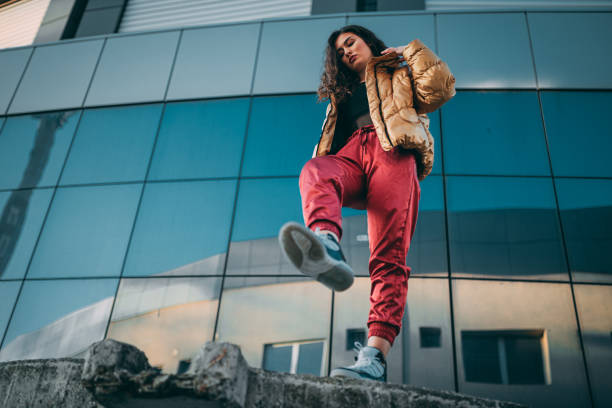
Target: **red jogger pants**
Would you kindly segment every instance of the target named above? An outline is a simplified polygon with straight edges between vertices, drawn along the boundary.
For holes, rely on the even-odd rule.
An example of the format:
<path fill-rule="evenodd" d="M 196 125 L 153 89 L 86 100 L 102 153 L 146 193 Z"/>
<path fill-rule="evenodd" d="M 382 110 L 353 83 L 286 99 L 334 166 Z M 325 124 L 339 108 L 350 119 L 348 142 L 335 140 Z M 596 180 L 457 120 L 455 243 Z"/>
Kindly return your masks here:
<path fill-rule="evenodd" d="M 302 169 L 299 181 L 304 219 L 307 226 L 313 230 L 317 227 L 342 233 L 341 206 L 367 210 L 370 257 L 369 270 L 371 280 L 370 309 L 368 321 L 369 337 L 378 336 L 386 339 L 392 344 L 400 329 L 406 301 L 410 267 L 406 266 L 406 257 L 414 231 L 417 219 L 420 188 L 417 176 L 414 153 L 400 148 L 385 152 L 381 147 L 374 127 L 370 124 L 354 132 L 345 145 L 337 154 L 318 157 L 309 160 Z"/>

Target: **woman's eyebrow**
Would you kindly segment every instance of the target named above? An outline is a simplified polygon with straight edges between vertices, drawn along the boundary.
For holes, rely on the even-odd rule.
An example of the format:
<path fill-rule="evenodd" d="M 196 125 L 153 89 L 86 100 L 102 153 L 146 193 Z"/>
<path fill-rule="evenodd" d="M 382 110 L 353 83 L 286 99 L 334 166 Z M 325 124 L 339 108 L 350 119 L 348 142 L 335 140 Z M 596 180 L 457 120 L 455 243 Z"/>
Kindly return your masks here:
<path fill-rule="evenodd" d="M 352 39 L 352 36 L 348 36 L 343 43 L 343 45 L 347 45 L 346 44 L 350 39 Z M 339 48 L 338 47 L 337 52 L 340 52 L 341 48 Z"/>

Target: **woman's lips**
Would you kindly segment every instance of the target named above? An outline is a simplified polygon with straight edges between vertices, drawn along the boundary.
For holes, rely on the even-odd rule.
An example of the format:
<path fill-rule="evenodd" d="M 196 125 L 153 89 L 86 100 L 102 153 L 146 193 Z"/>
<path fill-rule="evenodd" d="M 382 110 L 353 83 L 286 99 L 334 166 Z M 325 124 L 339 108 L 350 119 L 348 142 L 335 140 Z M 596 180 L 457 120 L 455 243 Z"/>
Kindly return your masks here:
<path fill-rule="evenodd" d="M 349 58 L 349 62 L 352 64 L 357 57 L 354 55 Z"/>

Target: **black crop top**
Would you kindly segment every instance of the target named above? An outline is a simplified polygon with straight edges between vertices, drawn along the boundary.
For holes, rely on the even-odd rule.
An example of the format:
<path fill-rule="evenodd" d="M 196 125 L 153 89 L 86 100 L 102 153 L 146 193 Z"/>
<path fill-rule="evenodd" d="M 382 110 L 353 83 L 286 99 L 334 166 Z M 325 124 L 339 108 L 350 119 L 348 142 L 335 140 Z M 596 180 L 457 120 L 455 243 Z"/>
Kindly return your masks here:
<path fill-rule="evenodd" d="M 351 134 L 361 127 L 372 123 L 369 113 L 369 107 L 366 90 L 365 83 L 360 83 L 353 93 L 339 105 L 338 111 L 338 116 L 330 154 L 336 154 L 346 143 Z"/>

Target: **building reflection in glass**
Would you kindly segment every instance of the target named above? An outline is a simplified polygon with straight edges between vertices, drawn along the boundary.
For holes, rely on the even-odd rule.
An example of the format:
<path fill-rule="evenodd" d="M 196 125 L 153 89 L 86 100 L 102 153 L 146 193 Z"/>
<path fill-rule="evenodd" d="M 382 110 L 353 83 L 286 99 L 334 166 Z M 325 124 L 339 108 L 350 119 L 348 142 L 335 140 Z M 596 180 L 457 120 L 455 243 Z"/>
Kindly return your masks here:
<path fill-rule="evenodd" d="M 154 278 L 122 279 L 120 285 L 107 337 L 134 345 L 146 354 L 150 363 L 168 373 L 183 372 L 187 370 L 192 358 L 206 342 L 212 340 L 221 282 L 221 277 Z"/>
<path fill-rule="evenodd" d="M 331 291 L 318 283 L 299 277 L 226 277 L 219 317 L 216 341 L 226 341 L 239 345 L 245 358 L 250 366 L 273 370 L 322 375 L 326 375 L 328 358 L 327 353 L 329 338 L 331 307 Z"/>
<path fill-rule="evenodd" d="M 568 284 L 455 280 L 453 284 L 453 298 L 459 391 L 469 394 L 514 401 L 536 407 L 581 407 L 590 405 L 587 385 L 570 288 Z"/>
<path fill-rule="evenodd" d="M 584 347 L 594 401 L 596 407 L 608 407 L 612 405 L 612 286 L 580 285 L 574 285 L 574 289 L 581 327 Z"/>
<path fill-rule="evenodd" d="M 0 361 L 46 358 L 77 357 L 81 356 L 91 343 L 103 339 L 117 285 L 117 279 L 90 279 L 81 280 L 29 281 L 25 283 L 21 293 L 12 319 L 9 325 L 0 355 Z"/>
<path fill-rule="evenodd" d="M 612 247 L 612 180 L 580 179 L 556 179 L 559 204 L 570 264 L 574 280 L 588 282 L 612 282 L 612 258 L 610 254 Z"/>
<path fill-rule="evenodd" d="M 454 389 L 452 347 L 448 279 L 425 279 L 413 278 L 409 280 L 407 304 L 401 331 L 387 357 L 388 367 L 388 379 L 390 383 L 408 384 L 441 389 Z M 365 344 L 367 337 L 366 323 L 368 319 L 370 283 L 369 278 L 358 278 L 350 289 L 335 295 L 332 353 L 332 367 L 351 365 L 354 361 L 353 341 L 359 341 Z"/>

